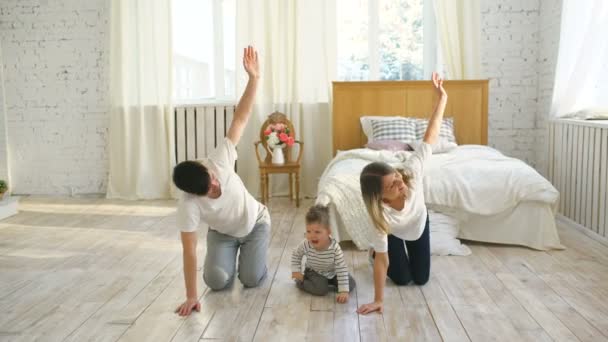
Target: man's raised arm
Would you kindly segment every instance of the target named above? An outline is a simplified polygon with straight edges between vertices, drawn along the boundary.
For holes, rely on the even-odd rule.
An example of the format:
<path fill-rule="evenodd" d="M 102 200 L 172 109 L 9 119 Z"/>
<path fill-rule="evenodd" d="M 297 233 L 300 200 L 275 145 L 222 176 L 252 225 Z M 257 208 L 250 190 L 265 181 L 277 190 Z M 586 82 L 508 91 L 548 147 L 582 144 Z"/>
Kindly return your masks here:
<path fill-rule="evenodd" d="M 249 46 L 244 49 L 243 65 L 249 77 L 249 78 L 246 88 L 237 105 L 232 122 L 227 133 L 227 138 L 231 140 L 234 145 L 237 145 L 241 137 L 249 119 L 255 99 L 258 81 L 260 76 L 257 51 L 253 47 Z"/>

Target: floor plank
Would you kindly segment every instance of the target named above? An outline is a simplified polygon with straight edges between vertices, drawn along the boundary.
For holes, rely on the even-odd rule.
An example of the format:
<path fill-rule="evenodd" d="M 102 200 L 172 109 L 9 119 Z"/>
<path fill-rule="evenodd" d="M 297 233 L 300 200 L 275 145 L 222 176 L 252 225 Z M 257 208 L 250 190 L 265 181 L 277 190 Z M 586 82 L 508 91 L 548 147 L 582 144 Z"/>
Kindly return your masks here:
<path fill-rule="evenodd" d="M 485 341 L 494 339 L 507 341 L 522 340 L 521 336 L 510 321 L 498 307 L 483 287 L 479 279 L 474 276 L 474 271 L 466 264 L 466 258 L 435 258 L 433 266 L 440 284 L 466 331 L 472 341 Z"/>
<path fill-rule="evenodd" d="M 522 254 L 525 250 L 517 247 L 503 247 L 493 246 L 487 249 L 506 265 L 507 272 L 496 275 L 526 309 L 553 339 L 564 340 L 588 340 L 599 333 L 586 320 L 558 294 L 532 271 L 528 261 Z"/>

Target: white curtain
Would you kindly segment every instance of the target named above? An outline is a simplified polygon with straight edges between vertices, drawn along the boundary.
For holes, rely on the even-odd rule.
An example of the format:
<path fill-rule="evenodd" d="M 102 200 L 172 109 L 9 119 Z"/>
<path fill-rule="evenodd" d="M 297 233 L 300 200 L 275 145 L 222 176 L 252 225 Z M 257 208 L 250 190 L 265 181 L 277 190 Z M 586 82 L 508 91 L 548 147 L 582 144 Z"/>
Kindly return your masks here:
<path fill-rule="evenodd" d="M 558 117 L 591 107 L 608 108 L 608 85 L 608 69 L 606 61 L 608 57 L 608 40 L 606 36 L 608 32 L 608 1 L 602 0 L 563 0 L 559 48 L 551 112 L 551 117 Z"/>
<path fill-rule="evenodd" d="M 435 17 L 441 48 L 442 56 L 450 79 L 479 79 L 481 75 L 480 42 L 481 32 L 480 18 L 481 14 L 479 0 L 434 0 Z"/>
<path fill-rule="evenodd" d="M 111 104 L 109 140 L 109 164 L 110 170 L 107 198 L 138 199 L 149 199 L 168 198 L 171 194 L 171 173 L 174 159 L 172 135 L 173 125 L 171 118 L 172 70 L 171 26 L 171 0 L 113 0 L 111 4 L 111 33 L 110 82 Z"/>
<path fill-rule="evenodd" d="M 238 172 L 251 193 L 259 193 L 259 174 L 252 143 L 259 138 L 260 126 L 269 114 L 276 110 L 286 114 L 294 124 L 298 139 L 305 142 L 301 174 L 301 195 L 316 196 L 316 188 L 319 178 L 332 156 L 331 121 L 330 99 L 331 83 L 336 74 L 336 5 L 335 0 L 237 0 L 237 46 L 241 48 L 250 44 L 258 49 L 262 72 L 260 88 L 254 112 L 239 146 Z M 271 194 L 282 195 L 288 192 L 287 176 L 271 176 Z M 241 67 L 237 80 L 241 91 L 246 81 Z"/>

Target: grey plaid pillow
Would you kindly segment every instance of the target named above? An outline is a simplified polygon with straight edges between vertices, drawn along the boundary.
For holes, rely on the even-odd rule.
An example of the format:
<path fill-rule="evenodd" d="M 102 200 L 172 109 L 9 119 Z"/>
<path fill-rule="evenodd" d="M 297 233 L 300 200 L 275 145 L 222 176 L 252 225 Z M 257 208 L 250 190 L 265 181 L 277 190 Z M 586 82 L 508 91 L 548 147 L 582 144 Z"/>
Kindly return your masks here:
<path fill-rule="evenodd" d="M 454 132 L 454 125 L 453 118 L 452 117 L 448 118 L 444 118 L 440 127 L 439 138 L 447 140 L 447 141 L 456 143 Z M 416 140 L 422 140 L 426 131 L 428 124 L 428 120 L 424 119 L 417 119 L 416 124 Z"/>
<path fill-rule="evenodd" d="M 373 141 L 380 140 L 396 140 L 406 142 L 411 142 L 416 140 L 416 123 L 413 119 L 405 119 L 383 120 L 371 121 L 372 127 Z"/>

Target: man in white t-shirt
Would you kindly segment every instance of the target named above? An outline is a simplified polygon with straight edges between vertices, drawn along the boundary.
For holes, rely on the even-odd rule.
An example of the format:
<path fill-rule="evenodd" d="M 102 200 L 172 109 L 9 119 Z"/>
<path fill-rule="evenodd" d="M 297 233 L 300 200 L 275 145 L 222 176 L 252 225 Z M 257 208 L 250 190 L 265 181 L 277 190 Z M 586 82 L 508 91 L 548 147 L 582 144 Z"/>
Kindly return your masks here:
<path fill-rule="evenodd" d="M 184 192 L 179 201 L 177 215 L 177 225 L 181 232 L 186 299 L 175 311 L 181 316 L 188 316 L 193 310 L 200 311 L 197 289 L 197 253 L 198 227 L 201 222 L 209 226 L 207 237 L 207 252 L 203 269 L 203 278 L 208 287 L 214 290 L 225 289 L 233 281 L 236 271 L 236 257 L 239 252 L 238 277 L 245 287 L 256 287 L 267 273 L 266 254 L 270 238 L 270 219 L 267 208 L 256 200 L 248 191 L 234 169 L 237 156 L 236 148 L 248 121 L 254 101 L 259 77 L 259 65 L 256 51 L 250 46 L 244 50 L 243 65 L 250 79 L 236 109 L 226 137 L 206 159 L 199 161 L 185 161 L 176 166 L 173 173 L 173 180 L 176 186 Z"/>

